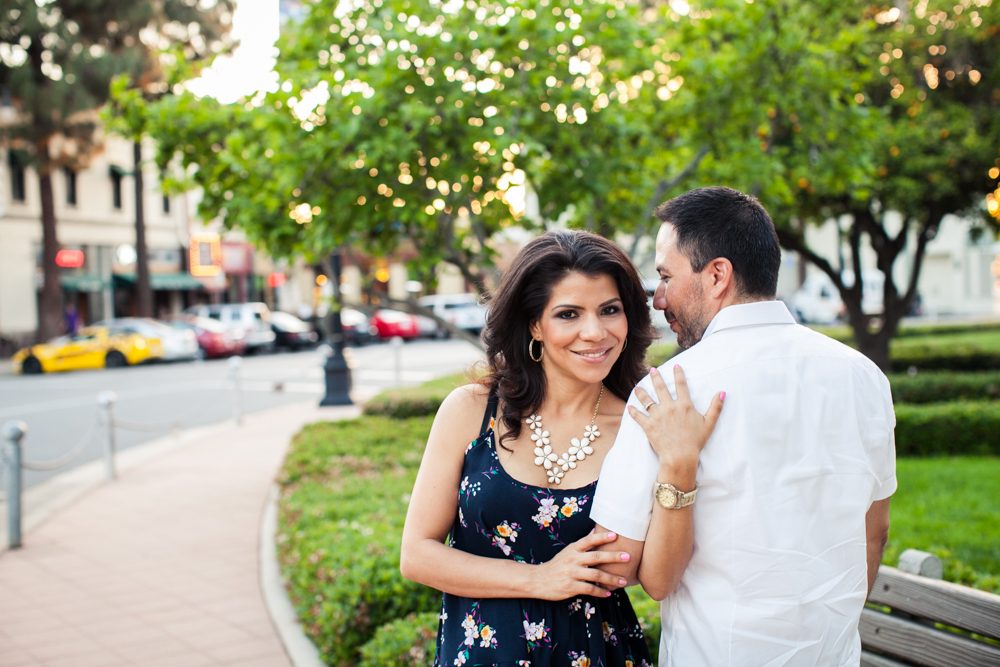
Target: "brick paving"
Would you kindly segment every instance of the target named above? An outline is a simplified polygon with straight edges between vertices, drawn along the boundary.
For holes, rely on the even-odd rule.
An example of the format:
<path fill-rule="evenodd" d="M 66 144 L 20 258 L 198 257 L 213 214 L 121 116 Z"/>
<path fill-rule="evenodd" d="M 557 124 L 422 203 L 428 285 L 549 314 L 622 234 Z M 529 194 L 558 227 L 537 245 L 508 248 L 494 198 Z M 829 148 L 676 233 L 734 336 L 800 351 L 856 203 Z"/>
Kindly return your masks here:
<path fill-rule="evenodd" d="M 36 526 L 24 529 L 23 548 L 0 553 L 0 667 L 193 667 L 227 665 L 246 667 L 284 667 L 291 664 L 263 599 L 260 581 L 260 525 L 268 494 L 291 436 L 305 423 L 356 414 L 357 408 L 318 408 L 313 401 L 246 416 L 243 426 L 232 423 L 205 429 L 183 443 L 129 467 L 122 466 L 117 481 L 101 483 Z"/>

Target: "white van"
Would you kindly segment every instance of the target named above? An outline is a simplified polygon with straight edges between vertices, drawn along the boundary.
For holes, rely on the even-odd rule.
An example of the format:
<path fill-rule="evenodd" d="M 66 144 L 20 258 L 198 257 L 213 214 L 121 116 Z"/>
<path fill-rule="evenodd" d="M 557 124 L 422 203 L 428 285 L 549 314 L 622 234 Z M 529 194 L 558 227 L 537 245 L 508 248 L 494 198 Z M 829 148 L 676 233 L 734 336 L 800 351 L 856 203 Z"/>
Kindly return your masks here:
<path fill-rule="evenodd" d="M 194 315 L 214 319 L 219 321 L 244 341 L 249 352 L 258 351 L 269 351 L 274 348 L 275 340 L 275 334 L 271 326 L 271 315 L 268 306 L 261 302 L 234 304 L 208 304 L 198 305 L 187 308 L 185 312 Z"/>
<path fill-rule="evenodd" d="M 845 308 L 837 289 L 826 273 L 811 273 L 791 298 L 789 306 L 800 322 L 828 325 L 840 321 L 845 317 Z M 862 308 L 865 313 L 871 315 L 883 314 L 883 298 L 884 274 L 876 269 L 863 272 L 862 297 Z M 844 283 L 849 286 L 854 284 L 853 272 L 846 271 L 843 275 Z"/>
<path fill-rule="evenodd" d="M 486 322 L 487 309 L 479 302 L 479 298 L 476 294 L 469 293 L 465 294 L 442 294 L 425 296 L 418 299 L 417 303 L 421 306 L 431 310 L 434 314 L 458 328 L 478 335 L 485 326 Z"/>

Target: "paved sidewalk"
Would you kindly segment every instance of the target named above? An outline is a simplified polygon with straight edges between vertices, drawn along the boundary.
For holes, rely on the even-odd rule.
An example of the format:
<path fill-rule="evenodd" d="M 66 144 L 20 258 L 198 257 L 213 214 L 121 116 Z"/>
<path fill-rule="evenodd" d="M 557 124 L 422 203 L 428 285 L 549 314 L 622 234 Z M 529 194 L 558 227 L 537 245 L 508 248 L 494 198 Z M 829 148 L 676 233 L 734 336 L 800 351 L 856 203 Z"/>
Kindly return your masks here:
<path fill-rule="evenodd" d="M 247 667 L 282 667 L 292 664 L 279 637 L 288 628 L 275 628 L 261 590 L 261 523 L 275 476 L 291 436 L 306 422 L 357 415 L 359 408 L 319 408 L 313 401 L 246 416 L 242 427 L 231 422 L 186 433 L 181 439 L 144 446 L 143 455 L 122 454 L 118 480 L 94 486 L 35 526 L 30 515 L 46 514 L 45 508 L 32 505 L 31 493 L 26 498 L 22 549 L 0 552 L 0 667 L 88 667 L 93 666 L 194 667 L 224 665 Z"/>

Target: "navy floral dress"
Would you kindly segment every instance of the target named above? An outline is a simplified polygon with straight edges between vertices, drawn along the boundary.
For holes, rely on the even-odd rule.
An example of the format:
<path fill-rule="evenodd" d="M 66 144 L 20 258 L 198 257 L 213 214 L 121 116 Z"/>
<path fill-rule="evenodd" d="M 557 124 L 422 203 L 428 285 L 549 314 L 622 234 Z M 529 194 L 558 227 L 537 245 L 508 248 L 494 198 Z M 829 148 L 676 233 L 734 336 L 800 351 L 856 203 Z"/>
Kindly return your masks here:
<path fill-rule="evenodd" d="M 437 643 L 435 666 L 490 665 L 546 667 L 653 667 L 641 629 L 624 589 L 619 589 L 607 598 L 581 596 L 560 601 L 532 599 L 472 599 L 444 593 Z M 476 555 L 536 564 L 551 560 L 563 547 L 587 535 L 595 526 L 588 513 L 597 482 L 575 489 L 551 489 L 523 484 L 509 476 L 498 461 L 493 429 L 497 398 L 491 396 L 480 435 L 466 449 L 459 498 L 459 510 L 450 534 L 450 546 Z"/>

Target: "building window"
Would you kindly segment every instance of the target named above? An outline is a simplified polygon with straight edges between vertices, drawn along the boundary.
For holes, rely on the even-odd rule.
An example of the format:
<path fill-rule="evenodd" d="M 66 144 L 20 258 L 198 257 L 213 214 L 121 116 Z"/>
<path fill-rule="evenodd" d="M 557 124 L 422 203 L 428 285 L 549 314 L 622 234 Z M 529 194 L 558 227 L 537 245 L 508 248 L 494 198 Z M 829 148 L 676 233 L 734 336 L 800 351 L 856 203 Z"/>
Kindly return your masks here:
<path fill-rule="evenodd" d="M 114 209 L 119 210 L 122 208 L 122 183 L 125 172 L 119 167 L 113 165 L 109 168 L 109 172 L 112 188 L 112 201 Z"/>
<path fill-rule="evenodd" d="M 164 214 L 169 215 L 171 208 L 171 204 L 169 196 L 163 194 L 162 201 L 162 209 Z"/>
<path fill-rule="evenodd" d="M 75 171 L 68 167 L 63 168 L 66 186 L 66 202 L 68 205 L 75 206 L 77 205 L 77 175 Z"/>
<path fill-rule="evenodd" d="M 11 177 L 11 192 L 12 200 L 18 202 L 26 202 L 26 196 L 25 166 L 26 162 L 23 155 L 16 151 L 12 150 L 8 152 L 8 161 Z"/>

